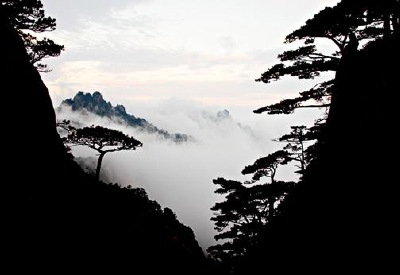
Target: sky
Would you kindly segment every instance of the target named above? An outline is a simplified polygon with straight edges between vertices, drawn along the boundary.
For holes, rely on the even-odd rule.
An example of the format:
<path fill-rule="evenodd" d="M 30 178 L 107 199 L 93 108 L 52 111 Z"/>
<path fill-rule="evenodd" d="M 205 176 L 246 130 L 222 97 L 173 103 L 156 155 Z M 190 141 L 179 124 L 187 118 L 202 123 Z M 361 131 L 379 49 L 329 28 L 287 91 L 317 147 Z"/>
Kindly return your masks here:
<path fill-rule="evenodd" d="M 127 184 L 134 182 L 144 187 L 151 198 L 175 211 L 179 219 L 193 228 L 201 246 L 206 247 L 213 243 L 213 229 L 209 219 L 212 214 L 209 209 L 216 199 L 212 179 L 219 176 L 229 178 L 241 177 L 240 171 L 257 158 L 269 153 L 277 146 L 270 140 L 288 131 L 289 125 L 312 121 L 316 113 L 305 111 L 296 112 L 296 116 L 280 116 L 254 115 L 253 110 L 289 97 L 296 96 L 298 92 L 311 87 L 310 81 L 287 78 L 267 85 L 254 80 L 272 65 L 278 62 L 277 55 L 291 46 L 283 43 L 285 36 L 302 25 L 323 7 L 336 5 L 338 0 L 170 0 L 67 0 L 42 0 L 46 14 L 57 19 L 57 29 L 46 36 L 65 46 L 65 50 L 59 57 L 44 59 L 52 71 L 48 73 L 42 73 L 42 78 L 49 90 L 54 107 L 59 106 L 62 100 L 73 97 L 78 91 L 91 92 L 100 91 L 108 102 L 125 105 L 128 113 L 145 118 L 158 127 L 173 132 L 192 134 L 201 141 L 197 145 L 190 144 L 179 147 L 163 142 L 156 142 L 149 137 L 141 136 L 144 146 L 133 153 L 123 153 L 105 158 L 105 169 L 108 179 Z M 224 108 L 230 111 L 231 119 L 222 123 L 216 123 L 208 119 Z M 238 123 L 249 127 L 251 131 L 245 131 Z M 92 123 L 96 118 L 80 118 Z M 111 125 L 105 121 L 96 121 L 100 124 Z"/>

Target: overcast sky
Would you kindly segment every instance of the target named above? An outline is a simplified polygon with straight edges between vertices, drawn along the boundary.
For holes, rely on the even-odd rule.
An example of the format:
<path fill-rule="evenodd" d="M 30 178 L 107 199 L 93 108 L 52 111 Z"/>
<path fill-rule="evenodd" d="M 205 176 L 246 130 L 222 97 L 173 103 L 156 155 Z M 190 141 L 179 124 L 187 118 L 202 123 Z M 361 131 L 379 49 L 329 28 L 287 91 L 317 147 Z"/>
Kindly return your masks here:
<path fill-rule="evenodd" d="M 311 122 L 313 116 L 308 111 L 301 111 L 297 117 L 275 117 L 253 114 L 252 110 L 294 95 L 307 88 L 313 83 L 290 78 L 267 85 L 254 80 L 277 61 L 277 55 L 290 46 L 283 43 L 285 36 L 302 25 L 323 7 L 335 5 L 339 0 L 115 0 L 42 0 L 46 14 L 57 19 L 57 31 L 45 34 L 66 48 L 60 57 L 45 59 L 53 72 L 41 74 L 49 90 L 55 107 L 64 99 L 72 97 L 79 91 L 89 92 L 100 91 L 108 102 L 125 105 L 128 113 L 145 118 L 158 127 L 174 132 L 193 134 L 202 142 L 197 146 L 189 145 L 179 148 L 150 142 L 132 155 L 114 155 L 106 157 L 103 166 L 112 179 L 131 185 L 133 179 L 147 189 L 151 199 L 155 199 L 164 206 L 170 206 L 181 221 L 192 227 L 202 246 L 206 247 L 212 243 L 213 229 L 209 220 L 214 199 L 212 179 L 221 176 L 232 180 L 242 169 L 277 146 L 271 144 L 271 140 L 288 131 L 288 125 L 298 125 L 302 118 Z M 204 114 L 211 115 L 222 109 L 228 109 L 233 119 L 229 124 L 215 125 L 206 120 Z M 237 123 L 251 127 L 256 136 L 250 136 L 237 127 Z"/>
<path fill-rule="evenodd" d="M 75 94 L 78 90 L 89 91 L 99 90 L 108 98 L 114 101 L 123 102 L 130 108 L 144 106 L 151 101 L 175 97 L 192 99 L 209 105 L 230 106 L 244 106 L 250 110 L 297 92 L 302 82 L 290 81 L 269 85 L 253 81 L 270 66 L 277 62 L 276 56 L 287 46 L 283 44 L 284 37 L 292 31 L 304 24 L 306 20 L 324 7 L 336 4 L 337 0 L 140 0 L 43 0 L 44 7 L 48 15 L 57 18 L 57 30 L 46 34 L 57 42 L 64 45 L 66 49 L 60 57 L 46 59 L 53 71 L 43 76 L 52 96 L 54 105 L 58 105 L 60 101 Z"/>

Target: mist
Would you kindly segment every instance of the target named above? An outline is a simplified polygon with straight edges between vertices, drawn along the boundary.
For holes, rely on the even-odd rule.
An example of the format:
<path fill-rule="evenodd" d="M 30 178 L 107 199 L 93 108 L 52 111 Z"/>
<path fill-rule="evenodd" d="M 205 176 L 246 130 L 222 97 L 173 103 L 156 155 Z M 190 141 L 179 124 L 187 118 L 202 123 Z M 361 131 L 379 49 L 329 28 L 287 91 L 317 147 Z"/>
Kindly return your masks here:
<path fill-rule="evenodd" d="M 258 158 L 266 155 L 284 146 L 271 140 L 289 131 L 289 125 L 310 125 L 316 114 L 304 112 L 297 116 L 279 116 L 257 115 L 247 108 L 230 110 L 219 106 L 207 106 L 194 101 L 173 98 L 151 103 L 147 109 L 142 106 L 140 115 L 135 107 L 126 104 L 127 113 L 144 118 L 159 128 L 175 133 L 187 134 L 193 137 L 192 141 L 177 143 L 151 134 L 140 132 L 115 121 L 88 113 L 77 113 L 63 107 L 57 114 L 57 119 L 69 119 L 74 122 L 79 122 L 79 126 L 99 125 L 121 131 L 141 141 L 144 146 L 132 151 L 122 151 L 106 154 L 103 161 L 100 177 L 104 182 L 117 183 L 123 186 L 141 187 L 145 189 L 150 199 L 157 201 L 161 206 L 171 208 L 182 223 L 192 228 L 200 245 L 204 249 L 216 243 L 214 236 L 216 232 L 210 219 L 214 215 L 210 209 L 216 203 L 224 198 L 214 193 L 216 187 L 211 180 L 220 177 L 242 181 L 250 178 L 241 175 L 241 170 L 247 165 L 251 164 Z M 90 149 L 81 147 L 72 147 L 72 152 L 79 164 L 88 172 L 94 172 L 97 161 L 96 152 Z M 284 179 L 293 179 L 293 168 L 285 167 L 278 176 Z"/>

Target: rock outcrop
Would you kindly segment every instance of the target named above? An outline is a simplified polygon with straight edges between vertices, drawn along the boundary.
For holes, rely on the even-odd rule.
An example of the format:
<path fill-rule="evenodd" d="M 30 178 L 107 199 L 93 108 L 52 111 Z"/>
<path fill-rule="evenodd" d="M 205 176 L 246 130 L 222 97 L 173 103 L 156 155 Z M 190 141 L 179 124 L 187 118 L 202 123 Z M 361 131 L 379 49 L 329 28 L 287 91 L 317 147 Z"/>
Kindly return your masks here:
<path fill-rule="evenodd" d="M 122 124 L 135 129 L 140 132 L 158 136 L 163 139 L 172 141 L 178 143 L 193 140 L 193 137 L 180 133 L 171 133 L 166 130 L 157 127 L 149 122 L 145 119 L 127 113 L 125 107 L 122 105 L 113 106 L 110 102 L 105 100 L 100 92 L 97 91 L 92 94 L 79 91 L 73 98 L 65 99 L 56 110 L 59 113 L 63 112 L 63 108 L 69 108 L 74 112 L 79 112 L 83 115 L 90 113 L 100 117 L 109 119 L 118 124 Z"/>

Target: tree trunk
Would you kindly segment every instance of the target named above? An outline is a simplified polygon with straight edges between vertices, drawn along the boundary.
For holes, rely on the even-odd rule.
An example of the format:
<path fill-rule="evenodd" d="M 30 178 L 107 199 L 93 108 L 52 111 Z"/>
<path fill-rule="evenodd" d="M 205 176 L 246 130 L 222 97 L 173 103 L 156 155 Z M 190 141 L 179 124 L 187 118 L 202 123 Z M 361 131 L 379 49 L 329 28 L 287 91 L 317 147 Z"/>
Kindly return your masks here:
<path fill-rule="evenodd" d="M 384 25 L 383 28 L 384 26 L 384 36 L 387 37 L 391 34 L 391 24 L 390 15 L 384 15 L 383 21 Z"/>
<path fill-rule="evenodd" d="M 400 14 L 396 14 L 396 13 L 392 15 L 392 26 L 394 34 L 398 35 L 400 31 Z"/>
<path fill-rule="evenodd" d="M 100 153 L 100 157 L 99 155 L 96 171 L 96 176 L 95 174 L 96 180 L 99 180 L 100 172 L 102 161 L 106 153 L 107 152 L 104 152 Z"/>
<path fill-rule="evenodd" d="M 274 215 L 274 206 L 275 200 L 273 196 L 270 196 L 268 199 L 268 215 L 270 221 Z"/>

